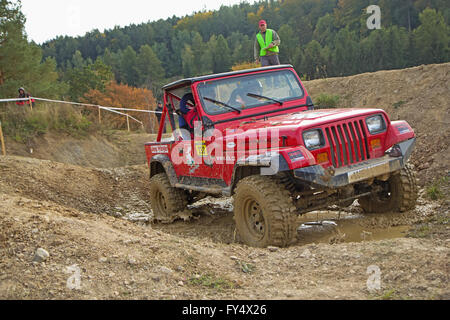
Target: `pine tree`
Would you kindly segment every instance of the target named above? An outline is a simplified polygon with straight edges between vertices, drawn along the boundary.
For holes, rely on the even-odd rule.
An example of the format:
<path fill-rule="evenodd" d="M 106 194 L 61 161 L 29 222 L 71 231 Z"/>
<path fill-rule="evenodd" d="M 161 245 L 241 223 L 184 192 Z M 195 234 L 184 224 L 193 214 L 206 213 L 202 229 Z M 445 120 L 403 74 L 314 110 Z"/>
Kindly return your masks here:
<path fill-rule="evenodd" d="M 120 67 L 120 71 L 122 75 L 122 80 L 127 84 L 131 86 L 137 86 L 138 82 L 137 61 L 137 55 L 135 51 L 131 46 L 127 46 L 127 47 L 123 52 L 121 58 Z"/>
<path fill-rule="evenodd" d="M 42 58 L 42 49 L 33 43 L 29 44 L 24 31 L 25 18 L 21 11 L 20 1 L 16 3 L 6 0 L 0 0 L 0 97 L 13 97 L 18 95 L 17 91 L 19 87 L 23 87 L 36 97 L 56 98 L 63 94 L 67 87 L 63 84 L 58 82 L 58 75 L 56 71 L 56 64 L 55 59 L 49 58 L 43 61 Z"/>
<path fill-rule="evenodd" d="M 110 66 L 108 66 L 99 58 L 93 63 L 85 66 L 81 68 L 74 68 L 71 72 L 69 78 L 70 92 L 70 96 L 73 101 L 79 101 L 88 91 L 93 90 L 104 91 L 107 84 L 114 79 L 114 77 Z"/>
<path fill-rule="evenodd" d="M 160 89 L 163 84 L 165 77 L 165 71 L 160 60 L 149 45 L 145 45 L 140 48 L 139 53 L 137 57 L 136 65 L 138 78 L 138 86 L 146 88 L 152 90 L 154 95 L 155 96 L 160 97 Z"/>
<path fill-rule="evenodd" d="M 450 30 L 449 26 L 445 24 L 444 18 L 440 12 L 436 12 L 436 10 L 427 8 L 419 16 L 421 24 L 414 32 L 414 37 L 418 63 L 436 63 L 448 61 L 449 57 L 449 50 Z"/>

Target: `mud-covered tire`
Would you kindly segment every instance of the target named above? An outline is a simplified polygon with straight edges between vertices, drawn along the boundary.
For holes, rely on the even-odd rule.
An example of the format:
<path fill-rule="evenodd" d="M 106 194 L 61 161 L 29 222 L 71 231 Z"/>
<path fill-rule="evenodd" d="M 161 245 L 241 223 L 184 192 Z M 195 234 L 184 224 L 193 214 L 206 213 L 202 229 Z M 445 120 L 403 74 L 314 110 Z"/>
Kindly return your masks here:
<path fill-rule="evenodd" d="M 296 238 L 298 227 L 296 209 L 293 203 L 290 192 L 276 179 L 266 176 L 251 176 L 242 180 L 238 183 L 234 197 L 234 213 L 237 231 L 241 241 L 250 246 L 257 247 L 263 247 L 272 246 L 285 247 L 292 243 Z"/>
<path fill-rule="evenodd" d="M 413 169 L 408 165 L 398 173 L 394 175 L 387 181 L 382 183 L 385 188 L 385 191 L 359 199 L 359 203 L 365 213 L 405 212 L 412 209 L 415 207 L 418 195 L 417 181 Z"/>
<path fill-rule="evenodd" d="M 171 223 L 178 217 L 177 214 L 185 210 L 188 204 L 187 194 L 184 190 L 175 188 L 172 187 L 166 173 L 161 173 L 154 176 L 150 179 L 150 202 L 154 217 L 153 218 L 154 222 Z"/>

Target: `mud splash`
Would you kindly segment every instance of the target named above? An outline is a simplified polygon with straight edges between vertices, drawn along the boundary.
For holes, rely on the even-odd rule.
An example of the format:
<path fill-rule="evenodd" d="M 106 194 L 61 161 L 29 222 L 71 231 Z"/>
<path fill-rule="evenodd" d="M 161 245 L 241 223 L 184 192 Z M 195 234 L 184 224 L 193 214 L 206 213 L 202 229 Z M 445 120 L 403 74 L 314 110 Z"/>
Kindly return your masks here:
<path fill-rule="evenodd" d="M 358 242 L 369 241 L 376 241 L 390 239 L 402 238 L 406 236 L 411 227 L 402 225 L 396 226 L 379 227 L 364 223 L 364 219 L 369 219 L 361 215 L 347 215 L 336 218 L 325 218 L 328 220 L 315 220 L 307 221 L 309 217 L 301 217 L 304 220 L 298 230 L 298 245 L 304 245 L 314 243 L 325 243 L 329 244 Z M 329 212 L 318 216 L 330 216 Z M 314 212 L 310 216 L 316 215 Z"/>
<path fill-rule="evenodd" d="M 330 244 L 385 240 L 388 239 L 405 238 L 411 228 L 410 217 L 398 213 L 369 215 L 362 214 L 359 206 L 353 205 L 343 211 L 336 210 L 311 212 L 298 218 L 299 226 L 296 245 L 300 246 L 315 243 L 325 243 Z M 214 198 L 208 197 L 188 207 L 194 218 L 189 221 L 177 221 L 170 225 L 153 225 L 152 228 L 171 234 L 186 237 L 206 238 L 214 242 L 229 244 L 240 241 L 235 232 L 235 223 L 233 217 L 233 203 L 231 198 Z"/>

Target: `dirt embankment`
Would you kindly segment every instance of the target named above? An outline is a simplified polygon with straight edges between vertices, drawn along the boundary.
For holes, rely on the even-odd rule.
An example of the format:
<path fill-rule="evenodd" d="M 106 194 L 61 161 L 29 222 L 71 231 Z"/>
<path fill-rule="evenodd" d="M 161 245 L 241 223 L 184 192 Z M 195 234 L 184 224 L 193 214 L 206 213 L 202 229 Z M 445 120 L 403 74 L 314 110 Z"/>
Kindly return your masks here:
<path fill-rule="evenodd" d="M 325 79 L 310 81 L 305 83 L 308 93 L 315 97 L 321 94 L 339 95 L 340 99 L 339 107 L 365 108 L 380 108 L 386 110 L 392 120 L 406 120 L 414 129 L 418 138 L 416 148 L 412 156 L 411 161 L 415 166 L 418 172 L 419 182 L 422 186 L 429 183 L 443 175 L 448 175 L 450 167 L 450 62 L 445 64 L 429 65 L 400 70 L 383 71 L 358 75 L 350 77 Z"/>
<path fill-rule="evenodd" d="M 83 138 L 75 138 L 65 134 L 48 133 L 34 138 L 29 141 L 25 144 L 16 142 L 8 136 L 5 138 L 6 142 L 7 154 L 66 163 L 85 167 L 104 168 L 114 168 L 133 165 L 140 165 L 146 163 L 144 144 L 155 139 L 154 135 L 143 133 L 130 133 L 123 131 L 111 131 L 88 136 Z"/>
<path fill-rule="evenodd" d="M 117 133 L 109 137 L 91 137 L 77 142 L 68 138 L 47 136 L 33 147 L 33 159 L 25 147 L 18 145 L 9 148 L 19 156 L 0 157 L 0 299 L 405 299 L 450 299 L 449 268 L 450 243 L 448 219 L 449 201 L 445 199 L 435 203 L 422 197 L 414 211 L 362 217 L 360 208 L 355 205 L 344 211 L 321 212 L 324 217 L 316 218 L 316 212 L 300 219 L 305 227 L 299 231 L 298 242 L 290 248 L 255 249 L 240 244 L 235 237 L 231 201 L 226 199 L 203 201 L 190 208 L 195 218 L 190 221 L 179 221 L 171 225 L 150 225 L 151 213 L 148 198 L 148 170 L 145 164 L 143 145 L 148 139 L 147 135 Z M 341 94 L 350 106 L 378 106 L 410 122 L 419 133 L 419 148 L 429 148 L 429 167 L 422 170 L 420 174 L 446 174 L 449 165 L 438 155 L 449 148 L 447 142 L 439 140 L 432 128 L 448 136 L 448 127 L 430 124 L 435 120 L 446 121 L 448 92 L 443 92 L 442 78 L 448 77 L 449 64 L 438 66 L 426 66 L 419 69 L 383 72 L 340 79 L 321 80 L 305 84 L 312 94 L 325 93 Z M 424 83 L 440 97 L 422 96 L 417 101 L 409 87 L 414 85 L 419 90 Z M 50 255 L 44 263 L 32 262 L 38 248 L 46 249 Z M 421 116 L 416 115 L 412 106 L 430 100 L 433 112 L 417 111 Z M 318 220 L 329 220 L 315 227 L 305 223 Z M 369 291 L 368 282 L 375 285 L 378 276 L 380 287 Z M 427 144 L 424 134 L 428 134 L 433 143 Z M 393 107 L 401 98 L 407 103 Z M 429 78 L 435 77 L 435 88 Z M 399 90 L 395 95 L 387 92 Z M 422 118 L 429 126 L 420 123 Z"/>

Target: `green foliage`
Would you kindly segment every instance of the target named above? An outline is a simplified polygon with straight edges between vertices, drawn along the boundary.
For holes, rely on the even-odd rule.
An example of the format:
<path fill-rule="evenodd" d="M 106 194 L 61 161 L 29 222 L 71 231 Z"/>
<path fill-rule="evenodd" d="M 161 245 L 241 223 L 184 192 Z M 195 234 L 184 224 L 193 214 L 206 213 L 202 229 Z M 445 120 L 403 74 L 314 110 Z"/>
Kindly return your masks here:
<path fill-rule="evenodd" d="M 406 102 L 402 100 L 400 101 L 399 101 L 393 104 L 393 106 L 396 110 L 397 109 L 406 103 Z"/>
<path fill-rule="evenodd" d="M 253 59 L 252 54 L 259 19 L 267 19 L 270 28 L 277 30 L 281 38 L 280 62 L 292 64 L 305 79 L 342 76 L 387 69 L 403 68 L 426 63 L 440 63 L 449 61 L 449 28 L 450 10 L 446 0 L 305 0 L 271 1 L 261 0 L 251 4 L 244 2 L 230 7 L 222 6 L 218 11 L 203 11 L 181 18 L 175 17 L 122 28 L 118 27 L 101 33 L 97 29 L 79 38 L 59 37 L 42 45 L 46 57 L 54 57 L 63 74 L 69 73 L 71 64 L 79 65 L 79 54 L 75 60 L 74 54 L 79 50 L 84 61 L 95 60 L 99 57 L 112 68 L 116 81 L 152 89 L 156 97 L 161 95 L 154 83 L 162 83 L 185 77 L 225 71 L 229 71 L 231 67 Z M 382 30 L 369 30 L 366 25 L 367 15 L 366 8 L 371 4 L 380 5 L 382 16 Z"/>
<path fill-rule="evenodd" d="M 433 9 L 427 8 L 419 15 L 419 17 L 421 24 L 414 32 L 414 40 L 417 51 L 417 61 L 424 63 L 436 63 L 449 60 L 449 52 L 450 30 L 449 26 L 447 26 L 441 13 Z"/>
<path fill-rule="evenodd" d="M 14 97 L 18 95 L 18 88 L 23 87 L 34 96 L 44 96 L 47 98 L 56 98 L 65 93 L 67 86 L 63 83 L 57 82 L 58 74 L 56 71 L 56 60 L 50 57 L 43 60 L 42 49 L 33 43 L 28 43 L 24 30 L 25 19 L 21 11 L 20 2 L 16 3 L 5 0 L 0 0 L 0 97 Z"/>
<path fill-rule="evenodd" d="M 155 84 L 159 84 L 165 77 L 165 72 L 160 60 L 158 58 L 151 47 L 148 45 L 143 45 L 140 49 L 136 62 L 136 66 L 138 79 L 138 85 L 151 89 L 155 87 Z"/>
<path fill-rule="evenodd" d="M 206 275 L 201 275 L 195 276 L 189 279 L 189 282 L 191 285 L 200 286 L 213 289 L 219 290 L 228 289 L 233 289 L 237 286 L 234 283 L 226 279 L 214 276 L 215 275 L 208 274 L 204 274 Z"/>
<path fill-rule="evenodd" d="M 256 268 L 255 265 L 251 264 L 252 263 L 247 263 L 243 261 L 237 260 L 236 263 L 240 270 L 245 273 L 252 273 L 254 272 Z"/>
<path fill-rule="evenodd" d="M 450 180 L 448 176 L 446 176 L 436 180 L 430 185 L 426 188 L 426 193 L 428 197 L 432 200 L 438 200 L 444 198 L 445 193 L 445 189 L 448 193 L 449 185 L 449 180 Z"/>
<path fill-rule="evenodd" d="M 18 142 L 26 142 L 34 137 L 44 134 L 51 131 L 55 132 L 64 133 L 77 137 L 83 136 L 87 134 L 91 128 L 92 122 L 77 110 L 72 107 L 65 105 L 60 105 L 38 104 L 32 111 L 26 107 L 20 106 L 9 106 L 2 110 L 0 116 L 4 130 L 6 135 L 11 137 Z"/>
<path fill-rule="evenodd" d="M 397 300 L 401 299 L 398 295 L 398 294 L 396 289 L 391 289 L 384 291 L 382 295 L 378 297 L 380 298 L 378 299 L 385 300 Z"/>
<path fill-rule="evenodd" d="M 340 96 L 336 95 L 331 95 L 323 93 L 318 96 L 318 97 L 314 99 L 315 106 L 319 108 L 336 108 L 338 105 L 340 98 Z"/>
<path fill-rule="evenodd" d="M 70 90 L 69 93 L 72 101 L 78 101 L 88 92 L 93 89 L 94 90 L 104 91 L 106 86 L 114 77 L 110 66 L 108 66 L 99 58 L 93 63 L 82 63 L 79 68 L 74 68 L 68 71 L 68 82 L 70 86 Z"/>

